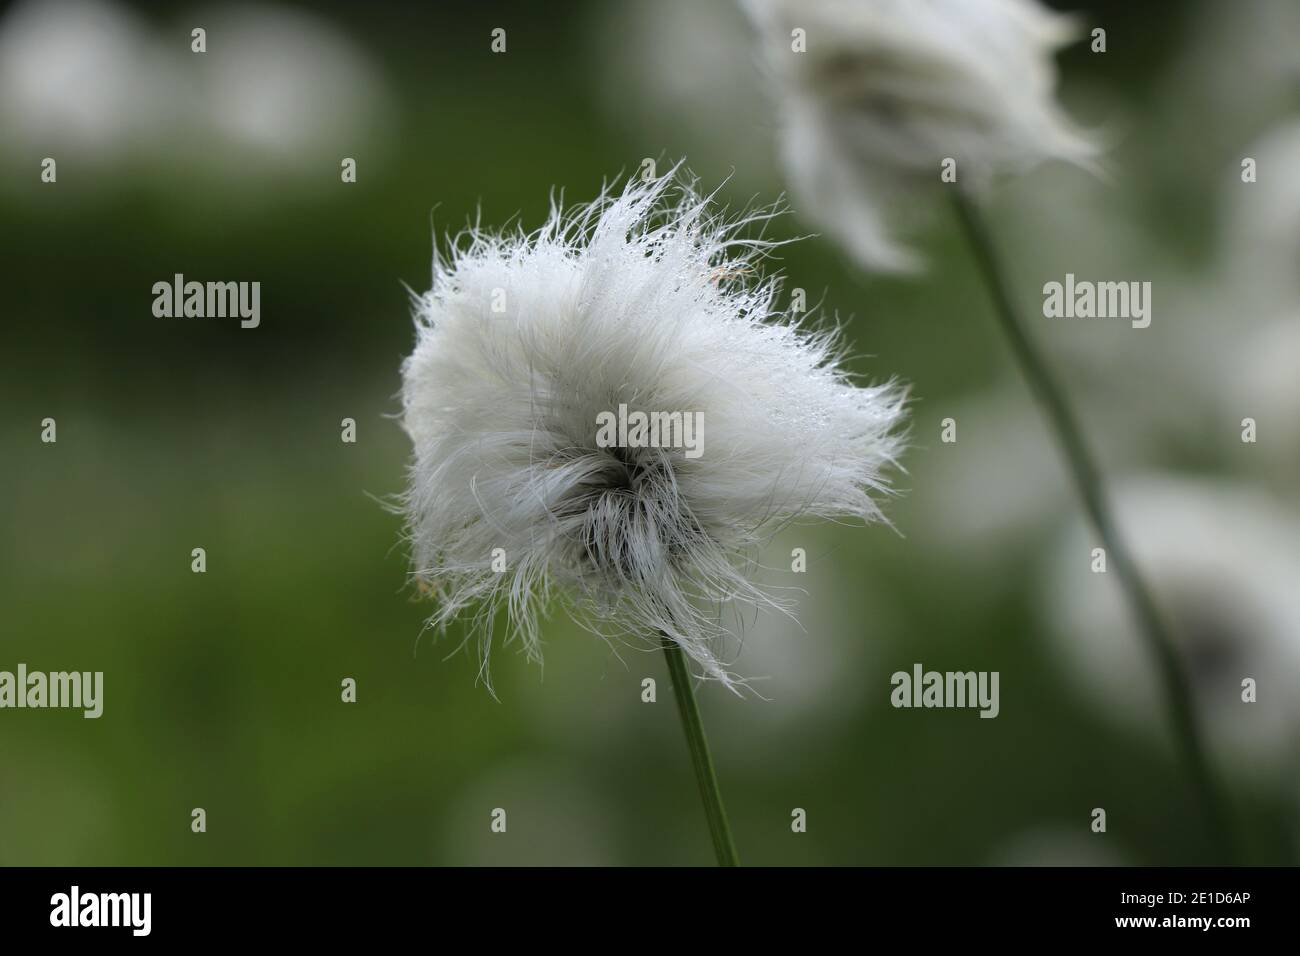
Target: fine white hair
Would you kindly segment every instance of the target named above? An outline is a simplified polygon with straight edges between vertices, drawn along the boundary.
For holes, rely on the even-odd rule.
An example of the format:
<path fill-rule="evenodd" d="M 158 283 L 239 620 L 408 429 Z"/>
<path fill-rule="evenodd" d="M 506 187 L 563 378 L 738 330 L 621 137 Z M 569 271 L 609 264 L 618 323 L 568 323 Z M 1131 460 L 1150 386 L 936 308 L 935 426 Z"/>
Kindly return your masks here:
<path fill-rule="evenodd" d="M 1057 78 L 1053 55 L 1076 37 L 1076 22 L 1029 0 L 741 0 L 758 29 L 764 62 L 773 80 L 783 119 L 782 153 L 798 210 L 820 224 L 863 268 L 902 271 L 918 268 L 920 260 L 893 236 L 900 217 L 914 210 L 917 191 L 939 183 L 942 162 L 955 159 L 957 181 L 967 188 L 980 188 L 999 172 L 1022 171 L 1051 158 L 1089 166 L 1098 147 L 1074 128 L 1053 97 Z"/>
<path fill-rule="evenodd" d="M 545 224 L 535 232 L 466 230 L 434 264 L 432 289 L 415 300 L 417 344 L 402 366 L 403 424 L 415 447 L 403 504 L 416 576 L 436 591 L 440 602 L 429 623 L 441 629 L 467 607 L 477 608 L 468 634 L 478 638 L 485 684 L 495 616 L 502 608 L 528 656 L 541 661 L 538 617 L 553 596 L 564 602 L 576 620 L 606 637 L 657 639 L 666 634 L 693 660 L 702 676 L 736 689 L 744 680 L 729 672 L 717 653 L 724 607 L 779 604 L 750 578 L 758 549 L 780 524 L 803 516 L 881 519 L 873 494 L 888 492 L 887 473 L 903 446 L 904 391 L 893 382 L 858 388 L 841 366 L 837 333 L 806 328 L 778 305 L 778 280 L 757 273 L 773 242 L 742 236 L 777 213 L 769 209 L 728 221 L 676 170 L 656 180 L 632 179 L 618 195 L 607 187 L 593 203 L 566 209 L 555 199 Z M 597 440 L 597 417 L 621 406 L 646 412 L 700 413 L 705 438 L 698 458 L 671 447 L 603 447 Z"/>

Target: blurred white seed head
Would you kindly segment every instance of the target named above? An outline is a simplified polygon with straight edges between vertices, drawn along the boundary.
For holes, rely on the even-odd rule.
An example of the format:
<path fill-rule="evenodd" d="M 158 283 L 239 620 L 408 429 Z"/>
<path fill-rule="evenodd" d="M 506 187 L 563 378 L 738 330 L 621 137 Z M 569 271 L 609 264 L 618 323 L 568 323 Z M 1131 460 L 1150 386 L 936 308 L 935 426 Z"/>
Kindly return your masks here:
<path fill-rule="evenodd" d="M 1295 512 L 1247 486 L 1152 475 L 1120 485 L 1115 499 L 1118 521 L 1161 608 L 1191 683 L 1195 707 L 1218 759 L 1240 769 L 1294 771 L 1300 742 L 1300 580 L 1300 523 Z M 1080 522 L 1064 537 L 1052 563 L 1043 615 L 1064 667 L 1105 714 L 1160 739 L 1170 739 L 1163 688 L 1123 598 L 1115 572 L 1093 573 L 1090 567 L 1095 538 Z M 1257 683 L 1257 701 L 1244 703 L 1242 681 L 1248 677 Z"/>
<path fill-rule="evenodd" d="M 1300 495 L 1300 484 L 1295 480 L 1300 471 L 1300 376 L 1296 373 L 1300 358 L 1300 303 L 1283 317 L 1241 330 L 1237 340 L 1224 349 L 1218 364 L 1219 382 L 1215 391 L 1220 419 L 1237 428 L 1245 418 L 1253 418 L 1256 429 L 1255 443 L 1242 445 L 1237 461 L 1249 461 L 1253 473 L 1273 479 L 1276 487 L 1295 498 Z"/>
<path fill-rule="evenodd" d="M 608 637 L 655 639 L 664 631 L 691 657 L 704 677 L 739 685 L 717 654 L 724 610 L 776 602 L 749 578 L 758 548 L 781 523 L 803 516 L 881 518 L 874 494 L 887 491 L 886 472 L 901 450 L 904 394 L 892 383 L 857 388 L 840 365 L 835 333 L 802 328 L 779 306 L 776 280 L 757 276 L 759 262 L 772 243 L 742 237 L 743 228 L 772 217 L 769 211 L 726 222 L 676 172 L 567 210 L 554 203 L 546 224 L 534 233 L 468 230 L 434 266 L 433 287 L 416 301 L 417 343 L 403 366 L 403 424 L 415 447 L 404 503 L 416 575 L 434 587 L 440 603 L 430 623 L 441 628 L 467 607 L 477 608 L 470 632 L 479 641 L 485 682 L 494 615 L 503 608 L 529 656 L 540 660 L 538 617 L 553 592 L 583 624 Z M 670 447 L 600 447 L 596 417 L 622 404 L 633 411 L 701 413 L 705 438 L 699 458 Z M 493 569 L 494 548 L 503 550 L 507 570 Z"/>
<path fill-rule="evenodd" d="M 782 150 L 798 210 L 817 222 L 865 268 L 892 270 L 916 269 L 919 259 L 892 237 L 891 220 L 912 211 L 916 190 L 940 183 L 941 163 L 954 158 L 961 188 L 979 188 L 997 173 L 1022 171 L 1051 158 L 1087 164 L 1097 151 L 1093 143 L 1073 127 L 1055 100 L 1055 53 L 1076 38 L 1073 20 L 1042 8 L 1035 0 L 741 0 L 758 28 L 765 63 L 772 74 L 783 121 Z"/>
<path fill-rule="evenodd" d="M 1300 119 L 1275 124 L 1264 135 L 1240 149 L 1257 164 L 1257 181 L 1243 184 L 1237 169 L 1226 180 L 1224 195 L 1226 211 L 1221 247 L 1226 272 L 1224 279 L 1233 293 L 1238 309 L 1265 312 L 1300 306 L 1300 179 L 1294 172 L 1300 165 Z"/>
<path fill-rule="evenodd" d="M 159 27 L 117 0 L 27 0 L 0 12 L 0 164 L 30 163 L 30 157 L 75 152 L 78 165 L 125 161 L 145 170 L 183 160 L 207 176 L 237 176 L 243 185 L 296 170 L 303 154 L 346 154 L 357 141 L 365 142 L 372 165 L 389 119 L 389 89 L 379 68 L 353 40 L 318 13 L 260 2 L 238 2 L 187 10 L 179 21 Z M 209 52 L 198 56 L 190 51 L 190 30 L 201 24 L 214 44 Z M 110 191 L 113 177 L 91 177 L 86 184 Z M 258 190 L 256 209 L 264 212 L 264 194 Z"/>

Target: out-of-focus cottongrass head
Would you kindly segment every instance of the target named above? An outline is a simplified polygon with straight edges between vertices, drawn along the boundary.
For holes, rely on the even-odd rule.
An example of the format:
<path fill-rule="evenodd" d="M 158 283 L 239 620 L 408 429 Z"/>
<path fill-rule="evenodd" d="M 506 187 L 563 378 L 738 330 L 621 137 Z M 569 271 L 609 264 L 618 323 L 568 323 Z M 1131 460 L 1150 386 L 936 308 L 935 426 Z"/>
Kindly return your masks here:
<path fill-rule="evenodd" d="M 1239 162 L 1243 144 L 1282 115 L 1296 112 L 1300 90 L 1300 5 L 1291 0 L 1252 0 L 1248 3 L 1226 4 L 1213 0 L 1198 0 L 1184 37 L 1175 45 L 1176 57 L 1161 79 L 1159 99 L 1143 128 L 1143 140 L 1154 145 L 1176 142 L 1195 143 L 1197 148 L 1185 150 L 1174 165 L 1156 155 L 1166 182 L 1185 177 L 1191 186 L 1221 174 L 1224 162 Z"/>
<path fill-rule="evenodd" d="M 1249 464 L 1254 475 L 1294 501 L 1300 497 L 1300 390 L 1300 301 L 1292 305 L 1290 314 L 1255 328 L 1243 329 L 1240 339 L 1225 358 L 1221 373 L 1222 387 L 1217 392 L 1222 418 L 1227 428 L 1234 429 L 1248 418 L 1254 420 L 1255 442 L 1241 444 L 1237 458 L 1241 465 Z"/>
<path fill-rule="evenodd" d="M 1243 183 L 1237 170 L 1231 170 L 1224 187 L 1224 222 L 1221 252 L 1225 280 L 1241 309 L 1251 315 L 1272 318 L 1266 313 L 1300 305 L 1300 175 L 1300 119 L 1276 125 L 1242 148 L 1244 155 L 1256 160 L 1256 181 Z"/>
<path fill-rule="evenodd" d="M 1263 774 L 1292 774 L 1300 762 L 1300 553 L 1300 520 L 1294 511 L 1247 485 L 1151 474 L 1116 487 L 1117 515 L 1174 636 L 1208 740 L 1221 763 Z M 1164 697 L 1151 660 L 1136 635 L 1115 574 L 1091 571 L 1092 537 L 1079 525 L 1067 532 L 1051 564 L 1043 614 L 1065 668 L 1106 715 L 1158 735 L 1167 724 L 1162 718 Z M 1256 682 L 1257 702 L 1244 702 L 1244 679 Z"/>
<path fill-rule="evenodd" d="M 388 90 L 379 65 L 344 31 L 314 12 L 283 6 L 247 2 L 216 5 L 196 11 L 196 22 L 207 24 L 211 49 L 199 62 L 198 89 L 199 113 L 215 136 L 299 174 L 304 155 L 352 156 L 362 147 L 369 162 L 381 151 L 390 108 Z"/>
<path fill-rule="evenodd" d="M 1216 317 L 1223 331 L 1209 372 L 1221 419 L 1228 427 L 1238 426 L 1244 418 L 1254 418 L 1258 432 L 1256 442 L 1243 446 L 1237 464 L 1249 463 L 1281 491 L 1295 497 L 1300 491 L 1295 478 L 1300 472 L 1300 376 L 1296 373 L 1300 352 L 1300 180 L 1294 172 L 1300 168 L 1300 120 L 1292 119 L 1272 127 L 1243 149 L 1256 165 L 1256 181 L 1243 183 L 1238 169 L 1231 170 L 1223 188 L 1223 226 L 1217 273 L 1227 300 Z M 1292 76 L 1300 80 L 1300 50 L 1292 48 Z M 1300 8 L 1291 10 L 1293 20 L 1300 26 Z M 1300 81 L 1291 90 L 1300 94 Z"/>
<path fill-rule="evenodd" d="M 798 210 L 820 224 L 865 269 L 908 271 L 921 266 L 918 256 L 894 237 L 900 219 L 916 212 L 921 193 L 939 183 L 943 160 L 956 159 L 957 180 L 966 189 L 982 189 L 1000 172 L 1020 172 L 1053 158 L 1090 167 L 1098 151 L 1093 139 L 1076 129 L 1055 101 L 1055 53 L 1077 37 L 1076 22 L 1027 0 L 741 0 L 758 29 L 766 65 L 772 75 L 783 120 L 782 152 Z"/>
<path fill-rule="evenodd" d="M 555 591 L 577 620 L 602 635 L 633 640 L 667 634 L 694 661 L 702 675 L 737 690 L 744 682 L 724 664 L 725 620 L 757 605 L 784 606 L 753 579 L 758 550 L 774 530 L 800 517 L 882 518 L 876 496 L 885 492 L 903 442 L 905 391 L 893 382 L 858 387 L 845 369 L 836 332 L 811 328 L 779 306 L 779 280 L 758 273 L 773 243 L 749 235 L 778 212 L 772 208 L 728 219 L 677 169 L 657 180 L 632 179 L 617 195 L 607 187 L 593 203 L 566 209 L 556 201 L 545 224 L 533 233 L 467 230 L 435 264 L 431 290 L 416 299 L 417 343 L 402 369 L 403 424 L 415 448 L 404 504 L 416 575 L 435 589 L 440 603 L 430 623 L 441 628 L 471 604 L 478 607 L 468 632 L 478 639 L 485 682 L 495 614 L 502 608 L 528 656 L 540 660 L 539 616 Z M 698 448 L 610 445 L 599 424 L 622 407 L 629 423 L 634 413 L 680 415 L 700 426 Z"/>
<path fill-rule="evenodd" d="M 1099 192 L 1091 177 L 1073 177 L 1069 183 L 1072 243 L 1065 246 L 1048 241 L 1059 231 L 1060 208 L 1037 197 L 1018 211 L 1014 248 L 1025 273 L 1107 275 L 1142 266 L 1137 273 L 1151 278 L 1162 316 L 1137 335 L 1127 324 L 1064 323 L 1050 328 L 1056 360 L 1086 421 L 1106 423 L 1090 435 L 1102 459 L 1150 469 L 1191 458 L 1295 500 L 1300 494 L 1300 377 L 1295 372 L 1300 349 L 1300 180 L 1289 171 L 1300 168 L 1300 123 L 1289 121 L 1271 128 L 1216 168 L 1218 229 L 1211 258 L 1195 267 L 1167 256 L 1167 241 L 1124 220 L 1113 204 L 1140 201 L 1127 177 Z M 997 460 L 979 453 L 980 446 L 953 446 L 918 475 L 910 496 L 921 518 L 915 540 L 949 548 L 986 548 L 997 536 L 1026 542 L 1071 500 L 1071 489 L 1041 419 L 1016 388 L 1000 387 L 963 397 L 954 413 L 969 436 L 997 436 L 1003 454 Z M 1256 159 L 1258 180 L 1243 183 L 1239 163 L 1242 155 Z M 1238 441 L 1244 418 L 1254 419 L 1258 440 L 1249 444 Z"/>
<path fill-rule="evenodd" d="M 1011 386 L 1003 384 L 961 396 L 952 411 L 962 430 L 962 439 L 951 447 L 952 454 L 934 455 L 924 469 L 918 468 L 908 496 L 917 516 L 908 539 L 939 553 L 959 554 L 975 574 L 989 575 L 988 594 L 1021 586 L 1001 562 L 1016 559 L 1018 546 L 1028 546 L 1050 518 L 1070 507 L 1070 478 L 1053 445 L 1049 428 L 1033 405 Z M 998 454 L 986 453 L 993 441 Z"/>
<path fill-rule="evenodd" d="M 720 708 L 711 718 L 710 734 L 733 761 L 759 765 L 771 760 L 772 745 L 780 741 L 796 745 L 800 738 L 843 722 L 846 714 L 869 708 L 875 699 L 871 681 L 862 679 L 880 668 L 902 629 L 896 598 L 872 581 L 865 580 L 859 563 L 843 560 L 844 530 L 832 525 L 787 527 L 772 542 L 767 563 L 780 581 L 788 583 L 800 609 L 797 619 L 781 614 L 752 614 L 741 652 L 747 674 L 766 701 L 758 713 L 750 707 Z M 800 548 L 807 565 L 803 572 L 789 571 L 793 549 Z M 760 720 L 762 733 L 754 733 Z"/>
<path fill-rule="evenodd" d="M 54 150 L 72 149 L 103 162 L 139 146 L 149 148 L 153 124 L 170 119 L 162 90 L 150 81 L 151 76 L 160 78 L 164 66 L 156 60 L 147 24 L 137 15 L 106 0 L 26 0 L 0 14 L 0 126 L 6 134 L 0 138 L 0 156 L 37 149 Z"/>
<path fill-rule="evenodd" d="M 236 3 L 197 9 L 165 30 L 111 0 L 25 0 L 0 16 L 0 151 L 0 164 L 33 164 L 46 155 L 72 158 L 77 165 L 128 163 L 147 171 L 170 170 L 184 160 L 188 175 L 238 180 L 243 187 L 275 179 L 280 186 L 331 182 L 299 175 L 305 156 L 324 155 L 334 169 L 340 156 L 354 156 L 360 142 L 370 163 L 382 153 L 390 110 L 388 88 L 377 66 L 344 32 L 310 11 L 258 3 Z M 198 24 L 206 30 L 206 53 L 191 52 L 191 29 Z M 258 190 L 258 210 L 269 193 Z"/>

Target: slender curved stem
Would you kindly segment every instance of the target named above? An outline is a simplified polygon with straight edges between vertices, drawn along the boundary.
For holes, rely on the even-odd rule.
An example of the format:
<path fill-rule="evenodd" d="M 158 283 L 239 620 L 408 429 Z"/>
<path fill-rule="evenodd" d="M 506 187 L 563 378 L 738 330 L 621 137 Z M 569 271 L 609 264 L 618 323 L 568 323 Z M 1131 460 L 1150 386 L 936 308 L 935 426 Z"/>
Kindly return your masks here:
<path fill-rule="evenodd" d="M 720 866 L 738 866 L 738 860 L 701 719 L 684 655 L 678 644 L 664 634 L 661 639 L 691 759 L 704 807 L 717 860 Z"/>
<path fill-rule="evenodd" d="M 1011 298 L 1006 279 L 981 216 L 970 200 L 958 191 L 955 209 L 995 306 L 1003 330 L 1025 378 L 1045 410 L 1087 512 L 1106 549 L 1150 654 L 1155 659 L 1164 685 L 1170 720 L 1180 741 L 1187 768 L 1203 806 L 1224 863 L 1236 863 L 1236 847 L 1225 799 L 1206 756 L 1187 675 L 1157 606 L 1121 536 L 1097 466 L 1073 412 L 1039 352 L 1029 338 Z"/>

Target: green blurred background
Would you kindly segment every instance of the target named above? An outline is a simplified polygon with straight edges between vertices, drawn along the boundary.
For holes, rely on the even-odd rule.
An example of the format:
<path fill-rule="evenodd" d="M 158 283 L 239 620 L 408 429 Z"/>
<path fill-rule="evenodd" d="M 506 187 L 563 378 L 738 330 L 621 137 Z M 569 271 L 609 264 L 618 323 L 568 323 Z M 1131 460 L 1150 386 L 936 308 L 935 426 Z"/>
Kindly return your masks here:
<path fill-rule="evenodd" d="M 438 643 L 420 631 L 430 607 L 412 598 L 398 520 L 380 502 L 401 489 L 409 446 L 395 420 L 399 362 L 414 340 L 406 289 L 427 289 L 433 237 L 467 222 L 539 224 L 554 186 L 577 202 L 648 157 L 686 163 L 733 206 L 774 200 L 784 189 L 771 141 L 776 125 L 744 19 L 724 1 L 155 6 L 86 1 L 10 4 L 0 14 L 0 669 L 103 670 L 106 712 L 98 721 L 67 711 L 0 711 L 0 864 L 709 864 L 711 851 L 660 654 L 603 645 L 558 614 L 545 625 L 545 671 L 508 649 L 493 658 L 494 701 L 454 630 Z M 820 237 L 783 248 L 779 268 L 844 321 L 860 374 L 912 383 L 915 439 L 887 527 L 799 526 L 772 543 L 768 583 L 803 587 L 800 630 L 781 620 L 755 620 L 734 663 L 770 700 L 738 699 L 713 685 L 699 691 L 739 849 L 746 864 L 1214 863 L 1191 792 L 1159 727 L 1127 721 L 1077 682 L 1055 649 L 1047 565 L 1078 511 L 1029 396 L 1016 377 L 953 221 L 937 208 L 919 238 L 931 268 L 917 280 L 863 277 Z M 1092 4 L 1082 16 L 1110 34 L 1104 57 L 1079 44 L 1062 55 L 1063 97 L 1076 117 L 1112 138 L 1110 180 L 1048 168 L 1001 188 L 990 213 L 1035 330 L 1067 379 L 1111 475 L 1173 474 L 1256 489 L 1291 518 L 1297 510 L 1294 448 L 1249 456 L 1236 438 L 1237 411 L 1218 406 L 1224 335 L 1297 314 L 1284 268 L 1242 285 L 1235 194 L 1239 156 L 1296 116 L 1294 3 Z M 1285 736 L 1259 768 L 1224 767 L 1250 862 L 1290 863 L 1300 849 L 1296 737 Z M 1156 279 L 1156 320 L 1149 334 L 1034 319 L 1041 283 L 1065 273 Z M 891 709 L 889 675 L 918 661 L 928 668 L 1001 672 L 1001 715 Z M 151 285 L 179 273 L 201 280 L 260 280 L 262 326 L 243 331 L 236 320 L 154 318 Z M 809 551 L 807 575 L 781 573 L 793 546 Z M 787 237 L 816 231 L 792 213 L 773 227 Z M 189 53 L 191 27 L 207 28 L 208 53 Z M 958 444 L 939 443 L 940 420 L 958 420 Z M 659 679 L 659 703 L 640 702 L 644 676 Z M 1090 833 L 1091 808 L 1107 808 L 1108 833 Z M 341 158 L 357 159 L 358 182 L 340 183 Z M 488 831 L 494 807 L 508 810 L 508 833 Z M 358 421 L 357 444 L 340 442 L 341 418 Z M 207 810 L 207 834 L 190 832 L 191 808 Z M 356 678 L 358 703 L 340 702 L 342 678 Z M 492 28 L 507 29 L 507 53 L 489 51 Z M 45 156 L 57 159 L 57 184 L 39 182 Z M 193 547 L 207 549 L 207 573 L 190 573 Z M 39 441 L 43 418 L 57 419 L 57 444 Z M 794 807 L 807 810 L 807 833 L 790 832 Z M 1300 689 L 1274 686 L 1260 708 Z"/>

